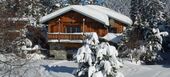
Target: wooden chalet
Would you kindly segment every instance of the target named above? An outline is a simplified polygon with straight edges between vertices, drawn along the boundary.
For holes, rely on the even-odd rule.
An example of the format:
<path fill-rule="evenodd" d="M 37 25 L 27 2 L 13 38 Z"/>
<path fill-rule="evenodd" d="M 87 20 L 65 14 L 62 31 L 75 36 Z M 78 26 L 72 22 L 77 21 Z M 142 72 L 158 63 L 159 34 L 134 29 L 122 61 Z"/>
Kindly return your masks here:
<path fill-rule="evenodd" d="M 60 48 L 71 49 L 79 48 L 82 44 L 84 39 L 85 39 L 83 34 L 92 32 L 96 32 L 97 33 L 99 37 L 103 37 L 108 33 L 122 33 L 124 29 L 125 26 L 133 24 L 130 18 L 126 16 L 116 12 L 112 10 L 101 6 L 95 5 L 72 5 L 64 8 L 62 8 L 52 13 L 45 16 L 40 19 L 40 23 L 48 25 L 48 42 L 50 46 L 51 51 L 52 50 Z"/>

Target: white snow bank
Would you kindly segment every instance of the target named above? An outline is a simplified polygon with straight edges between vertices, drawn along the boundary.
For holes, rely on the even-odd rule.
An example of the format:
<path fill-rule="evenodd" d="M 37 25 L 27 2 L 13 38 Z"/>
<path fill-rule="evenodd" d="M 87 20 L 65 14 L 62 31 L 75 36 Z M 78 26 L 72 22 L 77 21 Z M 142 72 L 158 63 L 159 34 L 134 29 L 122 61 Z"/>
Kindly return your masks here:
<path fill-rule="evenodd" d="M 85 33 L 85 36 L 88 38 L 84 41 L 88 44 L 93 45 L 97 45 L 99 43 L 99 39 L 97 33 L 96 32 L 93 32 L 89 33 Z"/>
<path fill-rule="evenodd" d="M 107 34 L 103 37 L 102 38 L 108 41 L 110 41 L 114 43 L 119 43 L 121 41 L 122 37 L 122 35 L 118 35 L 114 33 L 109 33 Z"/>
<path fill-rule="evenodd" d="M 170 76 L 170 72 L 169 74 L 170 68 L 169 67 L 165 67 L 161 65 L 137 65 L 132 63 L 128 61 L 124 61 L 124 68 L 121 68 L 121 70 L 123 73 L 125 77 L 169 77 Z"/>
<path fill-rule="evenodd" d="M 0 54 L 0 61 L 5 61 L 3 62 L 7 61 L 10 61 L 14 59 L 15 57 L 16 59 L 16 55 L 12 53 L 7 53 L 9 54 Z M 0 64 L 1 64 L 1 63 L 0 62 Z"/>
<path fill-rule="evenodd" d="M 88 62 L 90 66 L 91 65 L 93 64 L 91 64 L 92 60 L 91 56 L 92 52 L 88 45 L 85 45 L 83 46 L 82 47 L 78 49 L 76 56 L 76 58 L 77 60 L 75 61 L 80 62 Z"/>
<path fill-rule="evenodd" d="M 32 48 L 30 48 L 26 46 L 22 46 L 21 49 L 22 50 L 29 51 L 40 50 L 42 48 L 38 45 L 36 45 Z"/>
<path fill-rule="evenodd" d="M 6 61 L 6 57 L 2 54 L 0 54 L 0 60 L 2 61 Z"/>
<path fill-rule="evenodd" d="M 27 59 L 36 60 L 44 59 L 46 57 L 44 55 L 36 53 L 32 53 L 34 54 L 26 54 L 26 57 Z"/>
<path fill-rule="evenodd" d="M 99 72 L 94 73 L 92 77 L 104 77 L 102 72 L 101 71 L 97 71 Z"/>
<path fill-rule="evenodd" d="M 132 20 L 128 17 L 124 15 L 114 11 L 108 8 L 96 5 L 83 5 L 85 6 L 79 5 L 72 5 L 67 7 L 66 7 L 56 11 L 50 14 L 45 16 L 40 19 L 40 23 L 44 23 L 50 20 L 59 16 L 60 16 L 60 15 L 72 10 L 82 14 L 93 19 L 102 23 L 109 26 L 109 18 L 112 18 L 123 23 L 128 25 L 132 25 Z"/>
<path fill-rule="evenodd" d="M 22 77 L 76 77 L 71 73 L 68 71 L 73 70 L 71 71 L 75 70 L 71 68 L 77 68 L 77 64 L 72 61 L 66 61 L 60 60 L 62 61 L 54 60 L 38 60 L 34 62 L 32 66 L 31 64 L 32 67 L 27 67 L 28 71 L 22 75 L 24 76 Z M 127 77 L 169 77 L 170 75 L 169 70 L 170 72 L 170 68 L 169 67 L 165 67 L 161 65 L 137 65 L 130 63 L 132 62 L 124 61 L 124 68 L 120 68 L 122 69 L 119 71 L 123 72 L 124 76 Z M 101 71 L 97 72 L 91 77 L 103 77 L 103 75 Z M 41 65 L 45 65 L 49 66 L 49 69 L 46 68 Z M 65 68 L 67 69 L 63 69 L 59 67 L 57 67 L 55 66 L 60 66 L 64 68 Z M 23 68 L 22 70 L 21 68 L 20 70 L 24 72 Z M 15 76 L 10 76 L 13 77 L 17 77 Z M 120 72 L 119 77 L 121 74 Z M 2 76 L 1 74 L 0 76 Z M 71 70 L 68 70 L 69 69 Z"/>
<path fill-rule="evenodd" d="M 125 77 L 169 77 L 170 75 L 169 70 L 170 72 L 170 68 L 163 67 L 162 65 L 140 65 L 132 64 L 131 62 L 125 61 L 124 62 L 124 68 L 120 68 L 122 69 L 119 71 L 123 72 L 124 76 Z M 37 74 L 37 77 L 40 73 L 42 77 L 43 77 L 44 74 L 44 77 L 48 77 L 46 76 L 51 77 L 76 77 L 70 73 L 66 72 L 61 72 L 64 70 L 56 71 L 58 72 L 53 71 L 49 71 L 44 69 L 40 70 L 42 71 L 38 70 L 38 73 L 33 73 L 36 74 Z M 68 67 L 68 70 L 70 66 L 71 67 L 77 68 L 77 64 L 72 61 L 58 61 L 54 60 L 52 61 L 44 60 L 41 65 L 44 64 L 45 64 L 49 65 L 54 64 L 53 66 L 59 66 Z M 103 77 L 103 75 L 101 71 L 97 72 L 95 74 L 94 73 L 92 77 Z M 121 75 L 121 73 L 117 73 L 119 74 L 120 77 Z M 29 75 L 28 76 L 24 76 L 24 77 L 28 77 Z M 42 67 L 39 69 L 43 68 L 45 67 Z M 36 64 L 35 64 L 35 65 L 40 66 Z M 58 69 L 60 68 L 55 68 Z M 35 74 L 34 76 L 36 76 Z"/>

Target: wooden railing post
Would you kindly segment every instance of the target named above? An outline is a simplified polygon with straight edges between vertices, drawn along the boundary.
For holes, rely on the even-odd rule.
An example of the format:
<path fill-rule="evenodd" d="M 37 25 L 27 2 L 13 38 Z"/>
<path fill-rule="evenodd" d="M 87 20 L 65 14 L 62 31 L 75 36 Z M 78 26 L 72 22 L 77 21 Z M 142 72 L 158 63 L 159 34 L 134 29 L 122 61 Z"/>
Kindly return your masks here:
<path fill-rule="evenodd" d="M 84 30 L 85 22 L 85 18 L 83 18 L 83 43 L 85 39 L 84 38 Z"/>
<path fill-rule="evenodd" d="M 58 19 L 59 25 L 59 30 L 58 28 L 59 34 L 60 37 L 60 21 L 61 21 L 60 18 Z M 59 43 L 60 42 L 60 38 L 59 36 L 58 39 Z"/>
<path fill-rule="evenodd" d="M 80 40 L 84 41 L 84 36 L 82 34 L 84 33 L 59 33 L 61 34 L 57 33 L 48 33 L 48 36 L 49 40 L 58 40 L 56 41 L 61 42 L 61 40 L 69 40 L 67 39 L 72 40 Z"/>

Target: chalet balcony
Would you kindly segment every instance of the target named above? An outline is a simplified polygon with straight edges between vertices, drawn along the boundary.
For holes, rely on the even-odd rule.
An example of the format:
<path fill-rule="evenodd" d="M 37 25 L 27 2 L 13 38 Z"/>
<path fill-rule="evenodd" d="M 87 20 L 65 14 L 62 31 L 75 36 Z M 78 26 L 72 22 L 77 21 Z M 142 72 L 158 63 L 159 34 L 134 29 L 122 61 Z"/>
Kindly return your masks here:
<path fill-rule="evenodd" d="M 48 42 L 67 42 L 78 43 L 82 43 L 85 38 L 86 37 L 82 34 L 84 33 L 48 33 Z"/>

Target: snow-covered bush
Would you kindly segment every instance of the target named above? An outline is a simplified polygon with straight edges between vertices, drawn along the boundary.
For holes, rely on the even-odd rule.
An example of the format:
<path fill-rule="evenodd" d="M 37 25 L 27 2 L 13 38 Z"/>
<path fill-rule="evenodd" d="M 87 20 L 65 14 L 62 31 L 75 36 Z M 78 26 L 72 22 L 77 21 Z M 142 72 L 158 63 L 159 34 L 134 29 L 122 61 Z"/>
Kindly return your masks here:
<path fill-rule="evenodd" d="M 98 35 L 96 33 L 92 33 L 89 38 L 87 38 L 85 43 L 82 47 L 78 49 L 78 51 L 76 55 L 76 61 L 78 64 L 78 68 L 79 69 L 75 70 L 74 74 L 78 77 L 123 77 L 123 75 L 119 72 L 118 71 L 119 68 L 123 66 L 122 63 L 119 62 L 117 58 L 118 54 L 118 52 L 114 46 L 110 46 L 109 43 L 105 42 L 103 42 L 99 43 L 98 38 L 98 37 L 94 35 Z"/>

